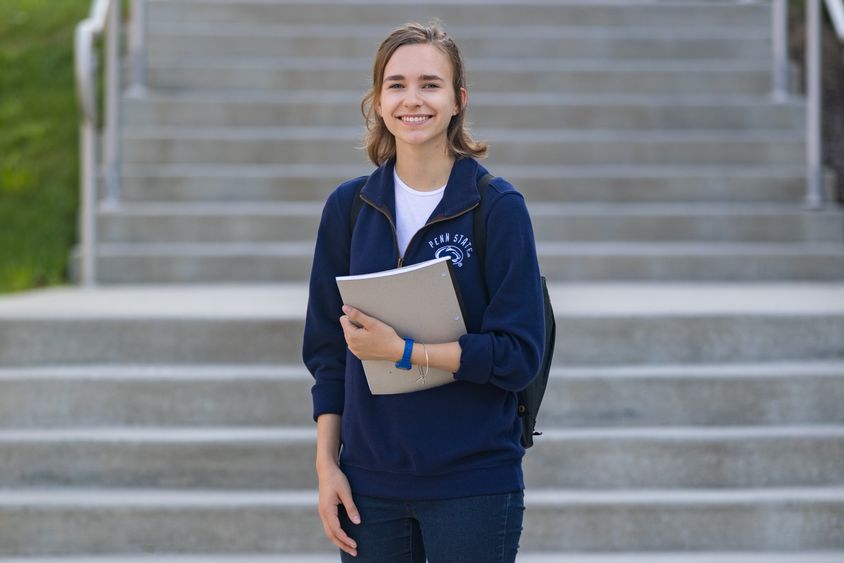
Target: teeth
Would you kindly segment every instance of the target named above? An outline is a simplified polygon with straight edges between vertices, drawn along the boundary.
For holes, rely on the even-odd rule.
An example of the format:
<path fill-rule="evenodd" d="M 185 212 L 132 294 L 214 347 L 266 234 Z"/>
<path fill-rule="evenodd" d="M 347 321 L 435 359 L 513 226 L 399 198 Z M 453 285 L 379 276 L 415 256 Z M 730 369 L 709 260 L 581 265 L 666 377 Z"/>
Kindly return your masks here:
<path fill-rule="evenodd" d="M 424 121 L 429 118 L 426 116 L 405 116 L 401 118 L 404 121 L 414 123 L 418 123 Z"/>

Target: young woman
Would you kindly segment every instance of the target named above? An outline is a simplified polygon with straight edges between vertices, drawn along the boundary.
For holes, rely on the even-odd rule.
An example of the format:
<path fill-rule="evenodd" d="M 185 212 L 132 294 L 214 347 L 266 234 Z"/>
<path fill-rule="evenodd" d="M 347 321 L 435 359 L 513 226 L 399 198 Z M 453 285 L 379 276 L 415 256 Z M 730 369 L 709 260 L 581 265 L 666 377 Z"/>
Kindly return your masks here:
<path fill-rule="evenodd" d="M 463 124 L 468 98 L 461 55 L 452 39 L 436 25 L 407 24 L 395 30 L 380 45 L 374 62 L 373 85 L 361 105 L 367 124 L 366 149 L 377 168 L 371 175 L 344 182 L 328 198 L 321 218 L 311 275 L 303 351 L 304 362 L 316 380 L 312 390 L 317 435 L 316 469 L 319 480 L 319 513 L 327 536 L 341 551 L 341 561 L 404 563 L 513 562 L 516 557 L 524 513 L 521 422 L 516 413 L 516 391 L 526 387 L 538 369 L 543 350 L 543 299 L 533 233 L 523 197 L 503 178 L 492 179 L 481 206 L 477 184 L 486 171 L 474 158 L 485 156 L 486 146 L 473 140 Z M 468 333 L 451 343 L 407 343 L 411 364 L 449 370 L 456 379 L 450 384 L 411 393 L 372 396 L 360 360 L 402 361 L 407 342 L 393 328 L 342 303 L 334 276 L 377 272 L 445 256 L 451 256 L 465 307 Z M 472 247 L 474 213 L 484 214 L 486 249 L 483 269 Z M 362 200 L 358 216 L 352 225 L 352 201 L 358 196 Z"/>

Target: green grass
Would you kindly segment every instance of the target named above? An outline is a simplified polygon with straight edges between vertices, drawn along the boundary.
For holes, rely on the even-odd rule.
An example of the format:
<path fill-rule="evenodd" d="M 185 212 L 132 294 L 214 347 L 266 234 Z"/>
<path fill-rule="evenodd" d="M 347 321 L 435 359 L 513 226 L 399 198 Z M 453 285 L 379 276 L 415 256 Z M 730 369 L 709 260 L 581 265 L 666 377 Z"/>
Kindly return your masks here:
<path fill-rule="evenodd" d="M 78 170 L 78 116 L 73 74 L 73 36 L 75 25 L 87 16 L 92 0 L 3 0 L 0 4 L 0 142 L 0 293 L 66 283 L 69 252 L 77 238 Z"/>

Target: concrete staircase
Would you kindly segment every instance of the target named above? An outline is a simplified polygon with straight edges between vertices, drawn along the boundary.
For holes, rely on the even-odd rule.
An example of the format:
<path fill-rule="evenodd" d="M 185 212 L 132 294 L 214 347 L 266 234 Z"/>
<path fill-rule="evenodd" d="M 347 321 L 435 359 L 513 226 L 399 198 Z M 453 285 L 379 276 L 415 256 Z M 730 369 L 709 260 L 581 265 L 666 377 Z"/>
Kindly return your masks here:
<path fill-rule="evenodd" d="M 377 42 L 399 22 L 440 16 L 464 47 L 470 80 L 470 118 L 479 136 L 491 142 L 490 170 L 511 179 L 527 196 L 536 220 L 543 269 L 551 279 L 562 281 L 814 281 L 844 279 L 844 228 L 839 209 L 808 214 L 800 207 L 804 181 L 804 110 L 800 100 L 774 104 L 770 99 L 770 7 L 768 2 L 552 2 L 437 3 L 423 10 L 410 2 L 245 2 L 149 0 L 149 91 L 126 99 L 122 145 L 124 198 L 119 206 L 101 210 L 100 273 L 104 283 L 302 282 L 309 273 L 314 233 L 324 197 L 340 180 L 372 170 L 358 148 L 362 120 L 356 106 L 367 83 Z"/>
<path fill-rule="evenodd" d="M 526 457 L 528 507 L 520 562 L 844 562 L 844 216 L 836 206 L 819 213 L 802 210 L 804 134 L 802 102 L 770 102 L 770 8 L 767 2 L 698 1 L 631 2 L 442 2 L 419 8 L 409 1 L 313 2 L 148 0 L 149 90 L 125 99 L 122 203 L 100 211 L 100 289 L 59 288 L 0 298 L 0 561 L 328 562 L 338 560 L 317 519 L 309 377 L 299 359 L 310 256 L 322 201 L 340 180 L 371 170 L 355 145 L 360 134 L 358 104 L 377 41 L 402 21 L 440 16 L 464 49 L 470 75 L 470 117 L 477 135 L 491 142 L 490 170 L 511 179 L 527 196 L 560 327 L 552 380 L 539 422 L 545 433 Z"/>
<path fill-rule="evenodd" d="M 91 292 L 65 287 L 0 300 L 0 460 L 0 554 L 35 562 L 68 555 L 106 561 L 178 561 L 192 553 L 195 561 L 330 561 L 311 557 L 330 551 L 317 520 L 308 373 L 297 363 L 306 288 L 296 284 L 265 286 L 106 287 Z M 844 290 L 840 284 L 750 285 L 751 293 L 735 286 L 556 284 L 551 289 L 563 331 L 541 422 L 544 433 L 526 459 L 528 509 L 522 546 L 528 561 L 834 561 L 843 555 L 840 530 L 844 514 L 844 360 Z"/>

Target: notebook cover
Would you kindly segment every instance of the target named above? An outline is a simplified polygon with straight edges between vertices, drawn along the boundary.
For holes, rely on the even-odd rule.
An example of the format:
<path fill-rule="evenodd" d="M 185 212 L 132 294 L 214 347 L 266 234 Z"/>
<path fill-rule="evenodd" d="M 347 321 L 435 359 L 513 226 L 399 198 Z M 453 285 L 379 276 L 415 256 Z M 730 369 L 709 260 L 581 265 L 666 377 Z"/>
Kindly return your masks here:
<path fill-rule="evenodd" d="M 344 303 L 353 307 L 392 326 L 401 337 L 408 337 L 425 344 L 434 344 L 454 341 L 467 332 L 458 288 L 454 276 L 450 257 L 443 257 L 401 268 L 363 275 L 336 277 L 337 283 Z M 411 370 L 396 369 L 394 362 L 365 360 L 363 364 L 370 390 L 374 394 L 392 394 L 413 392 L 440 386 L 454 381 L 453 374 L 446 371 L 430 368 L 423 380 L 415 364 Z"/>

